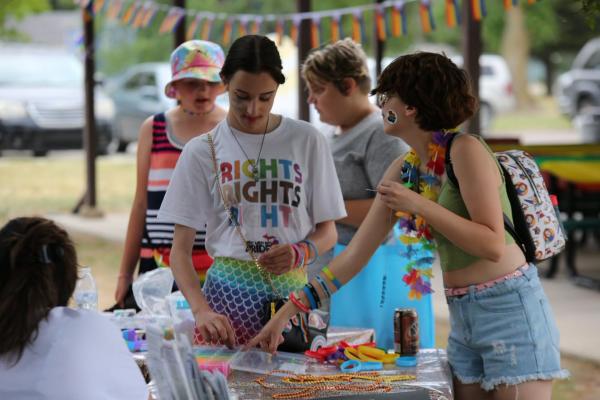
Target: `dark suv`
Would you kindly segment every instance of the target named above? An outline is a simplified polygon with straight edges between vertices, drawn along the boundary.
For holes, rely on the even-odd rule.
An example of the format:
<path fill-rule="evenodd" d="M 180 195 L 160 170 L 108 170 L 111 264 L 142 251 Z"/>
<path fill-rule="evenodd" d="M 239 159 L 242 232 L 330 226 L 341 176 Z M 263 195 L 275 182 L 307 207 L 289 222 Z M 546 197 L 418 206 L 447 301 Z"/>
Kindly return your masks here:
<path fill-rule="evenodd" d="M 588 41 L 579 52 L 574 60 L 571 69 L 559 76 L 554 87 L 554 91 L 560 110 L 565 114 L 573 117 L 584 112 L 588 109 L 600 107 L 600 37 Z"/>
<path fill-rule="evenodd" d="M 83 64 L 71 54 L 61 49 L 19 44 L 0 44 L 0 150 L 15 149 L 32 150 L 35 156 L 44 156 L 49 150 L 64 149 L 81 149 L 83 141 L 84 113 Z M 95 112 L 97 124 L 97 149 L 99 154 L 106 153 L 112 140 L 112 123 L 114 115 L 114 107 L 112 101 L 98 90 L 95 97 Z"/>

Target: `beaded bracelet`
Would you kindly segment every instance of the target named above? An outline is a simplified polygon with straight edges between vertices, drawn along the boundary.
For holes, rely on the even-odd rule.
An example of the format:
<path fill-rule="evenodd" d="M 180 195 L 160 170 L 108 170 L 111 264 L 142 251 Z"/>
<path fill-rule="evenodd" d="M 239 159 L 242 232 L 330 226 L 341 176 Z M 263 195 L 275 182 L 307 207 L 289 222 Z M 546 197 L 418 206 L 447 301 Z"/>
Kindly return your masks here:
<path fill-rule="evenodd" d="M 297 298 L 295 293 L 293 292 L 292 291 L 289 295 L 289 298 L 292 303 L 299 309 L 304 313 L 309 313 L 310 311 L 310 309 Z"/>
<path fill-rule="evenodd" d="M 317 308 L 316 300 L 314 298 L 312 294 L 310 289 L 305 285 L 303 288 L 303 290 L 310 304 L 310 309 L 313 310 Z"/>
<path fill-rule="evenodd" d="M 325 266 L 322 270 L 322 271 L 324 274 L 333 284 L 338 290 L 340 289 L 342 285 L 340 282 L 333 274 L 329 269 L 328 266 Z"/>
<path fill-rule="evenodd" d="M 305 243 L 308 247 L 308 251 L 309 257 L 308 257 L 310 261 L 307 262 L 307 265 L 312 265 L 317 259 L 319 255 L 318 253 L 318 249 L 315 243 L 309 239 L 305 239 L 301 241 L 301 243 Z M 311 250 L 313 255 L 312 260 L 310 257 Z"/>

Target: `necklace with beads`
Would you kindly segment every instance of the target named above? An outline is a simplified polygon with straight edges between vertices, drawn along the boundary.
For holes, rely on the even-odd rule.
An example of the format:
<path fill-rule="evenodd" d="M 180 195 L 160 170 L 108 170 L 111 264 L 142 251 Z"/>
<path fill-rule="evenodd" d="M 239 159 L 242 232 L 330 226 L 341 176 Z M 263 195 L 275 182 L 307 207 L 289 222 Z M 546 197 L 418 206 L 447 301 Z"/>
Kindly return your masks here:
<path fill-rule="evenodd" d="M 260 180 L 260 172 L 257 163 L 259 162 L 262 151 L 265 138 L 268 128 L 270 119 L 270 115 L 268 115 L 267 122 L 263 133 L 261 142 L 258 154 L 256 159 L 250 159 L 243 147 L 239 141 L 229 123 L 227 123 L 230 132 L 236 142 L 242 151 L 247 161 L 250 174 L 255 183 Z"/>
<path fill-rule="evenodd" d="M 422 216 L 408 213 L 398 210 L 395 214 L 399 219 L 399 226 L 401 233 L 399 239 L 405 247 L 401 255 L 409 261 L 406 267 L 406 272 L 402 279 L 411 289 L 409 293 L 409 299 L 420 299 L 422 295 L 432 293 L 431 285 L 428 279 L 432 277 L 431 265 L 434 261 L 433 257 L 435 246 L 430 228 Z M 445 159 L 447 143 L 456 132 L 455 130 L 442 130 L 433 133 L 432 140 L 428 145 L 428 159 L 425 172 L 420 171 L 421 160 L 413 148 L 406 156 L 401 171 L 401 176 L 404 186 L 435 202 L 438 198 L 441 186 L 441 178 L 445 171 Z"/>

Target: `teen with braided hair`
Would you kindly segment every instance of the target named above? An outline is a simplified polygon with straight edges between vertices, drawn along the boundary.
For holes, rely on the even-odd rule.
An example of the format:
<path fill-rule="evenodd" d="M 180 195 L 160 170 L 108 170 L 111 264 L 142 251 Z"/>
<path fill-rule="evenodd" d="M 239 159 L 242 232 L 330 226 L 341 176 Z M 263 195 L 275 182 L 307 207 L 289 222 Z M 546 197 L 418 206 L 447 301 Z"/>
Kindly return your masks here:
<path fill-rule="evenodd" d="M 0 399 L 55 399 L 68 400 L 91 399 L 148 399 L 148 391 L 140 371 L 130 354 L 117 327 L 97 312 L 71 309 L 67 305 L 75 289 L 77 278 L 77 256 L 73 243 L 66 232 L 48 219 L 34 217 L 24 217 L 11 220 L 0 231 Z"/>

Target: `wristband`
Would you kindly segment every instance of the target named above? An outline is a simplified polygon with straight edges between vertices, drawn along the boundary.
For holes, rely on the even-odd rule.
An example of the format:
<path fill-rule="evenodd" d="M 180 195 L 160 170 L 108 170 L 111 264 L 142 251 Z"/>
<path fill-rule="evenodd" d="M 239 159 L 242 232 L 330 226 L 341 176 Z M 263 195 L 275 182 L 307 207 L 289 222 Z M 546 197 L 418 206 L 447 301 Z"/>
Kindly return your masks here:
<path fill-rule="evenodd" d="M 305 257 L 304 256 L 304 252 L 297 243 L 292 243 L 291 246 L 294 252 L 295 258 L 293 269 L 297 269 L 302 267 L 303 266 L 304 266 Z"/>
<path fill-rule="evenodd" d="M 329 288 L 326 283 L 320 275 L 316 275 L 316 277 L 315 278 L 320 285 L 323 289 L 324 294 L 329 298 L 331 297 L 331 293 Z"/>
<path fill-rule="evenodd" d="M 329 269 L 328 266 L 325 266 L 322 270 L 322 271 L 324 274 L 333 284 L 338 290 L 340 289 L 342 285 L 340 282 L 333 274 Z"/>
<path fill-rule="evenodd" d="M 305 242 L 308 247 L 308 259 L 311 260 L 307 262 L 307 265 L 312 265 L 317 259 L 319 255 L 318 253 L 318 249 L 315 243 L 309 239 L 305 239 L 300 242 L 304 244 Z M 312 250 L 313 256 L 311 259 L 310 254 Z"/>
<path fill-rule="evenodd" d="M 310 304 L 310 309 L 313 310 L 317 308 L 317 305 L 315 300 L 310 290 L 306 284 L 303 288 L 303 290 Z"/>
<path fill-rule="evenodd" d="M 309 313 L 310 311 L 310 309 L 299 300 L 296 296 L 294 292 L 292 292 L 289 294 L 289 298 L 292 303 L 299 309 L 304 313 Z"/>
<path fill-rule="evenodd" d="M 315 308 L 321 308 L 321 301 L 320 297 L 318 293 L 314 287 L 311 283 L 307 283 L 306 285 L 309 289 L 315 300 L 316 305 L 317 307 Z"/>

